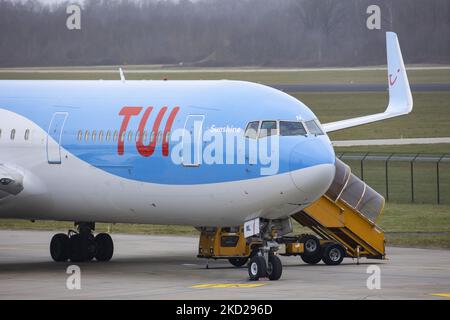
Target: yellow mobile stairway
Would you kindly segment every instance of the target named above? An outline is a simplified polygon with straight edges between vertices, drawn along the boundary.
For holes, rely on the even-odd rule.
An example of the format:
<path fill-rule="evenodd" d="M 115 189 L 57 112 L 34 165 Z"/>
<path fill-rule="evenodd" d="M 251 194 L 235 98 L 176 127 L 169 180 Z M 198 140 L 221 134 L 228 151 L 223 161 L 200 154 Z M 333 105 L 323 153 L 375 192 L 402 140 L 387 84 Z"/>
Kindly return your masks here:
<path fill-rule="evenodd" d="M 334 181 L 324 196 L 303 210 L 295 214 L 291 217 L 304 226 L 309 228 L 324 239 L 339 243 L 346 249 L 347 256 L 355 258 L 363 257 L 375 259 L 385 259 L 385 242 L 384 233 L 376 224 L 383 210 L 385 201 L 383 197 L 352 173 L 349 166 L 336 158 L 336 172 Z"/>
<path fill-rule="evenodd" d="M 372 259 L 385 259 L 385 242 L 384 233 L 376 224 L 383 210 L 385 201 L 383 197 L 352 173 L 349 166 L 336 158 L 336 172 L 335 177 L 328 191 L 318 200 L 303 210 L 293 214 L 292 218 L 304 226 L 309 228 L 323 239 L 319 239 L 313 235 L 283 236 L 280 241 L 285 244 L 285 252 L 281 255 L 300 255 L 305 262 L 315 264 L 322 259 L 325 263 L 333 265 L 340 264 L 344 256 L 355 258 L 365 257 Z M 245 264 L 261 243 L 253 238 L 245 239 L 242 226 L 231 228 L 215 228 L 202 230 L 199 243 L 199 252 L 198 257 L 212 259 L 228 259 L 234 266 L 241 266 Z"/>

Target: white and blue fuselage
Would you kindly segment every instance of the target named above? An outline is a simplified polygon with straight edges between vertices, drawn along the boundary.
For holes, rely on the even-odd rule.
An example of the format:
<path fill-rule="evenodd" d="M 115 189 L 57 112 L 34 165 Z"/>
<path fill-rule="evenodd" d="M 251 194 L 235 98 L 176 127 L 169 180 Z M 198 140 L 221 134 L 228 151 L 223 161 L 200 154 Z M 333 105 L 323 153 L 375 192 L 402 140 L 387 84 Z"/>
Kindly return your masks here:
<path fill-rule="evenodd" d="M 24 189 L 14 195 L 0 189 L 0 218 L 45 219 L 76 221 L 171 224 L 202 226 L 234 226 L 257 217 L 272 219 L 283 218 L 300 210 L 323 195 L 333 180 L 335 156 L 328 135 L 308 132 L 304 134 L 280 135 L 280 121 L 305 123 L 317 119 L 310 109 L 292 96 L 266 86 L 247 82 L 224 81 L 0 81 L 0 168 L 18 181 Z M 208 142 L 201 139 L 178 140 L 194 152 L 193 162 L 175 162 L 172 156 L 177 145 L 175 133 L 179 129 L 204 134 L 208 131 L 225 135 L 229 130 L 235 133 L 236 145 L 248 145 L 249 138 L 245 134 L 248 124 L 258 122 L 260 130 L 265 121 L 277 124 L 278 149 L 276 171 L 269 174 L 261 174 L 268 165 L 259 161 L 251 163 L 250 147 L 243 148 L 244 162 L 227 161 L 227 153 L 232 151 L 224 146 L 219 159 L 212 163 L 205 163 L 201 153 L 208 148 Z M 193 128 L 192 120 L 200 120 L 200 126 Z"/>

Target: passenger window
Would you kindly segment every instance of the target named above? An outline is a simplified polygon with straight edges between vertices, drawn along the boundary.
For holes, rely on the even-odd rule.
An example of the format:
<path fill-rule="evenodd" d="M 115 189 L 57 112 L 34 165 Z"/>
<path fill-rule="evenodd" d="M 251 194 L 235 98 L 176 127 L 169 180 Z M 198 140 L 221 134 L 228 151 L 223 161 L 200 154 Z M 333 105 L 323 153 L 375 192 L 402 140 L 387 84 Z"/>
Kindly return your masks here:
<path fill-rule="evenodd" d="M 24 140 L 27 140 L 25 141 L 29 140 L 30 130 L 28 129 L 26 129 L 24 136 Z"/>
<path fill-rule="evenodd" d="M 245 137 L 253 139 L 256 139 L 257 137 L 258 130 L 259 126 L 259 121 L 253 121 L 248 124 L 245 131 Z"/>
<path fill-rule="evenodd" d="M 140 132 L 138 131 L 137 130 L 135 138 L 135 142 L 138 142 L 140 137 Z"/>
<path fill-rule="evenodd" d="M 293 136 L 306 135 L 307 133 L 302 123 L 301 122 L 287 121 L 280 121 L 280 135 L 283 136 Z"/>
<path fill-rule="evenodd" d="M 131 142 L 133 138 L 133 131 L 129 131 L 128 136 L 128 142 Z"/>
<path fill-rule="evenodd" d="M 111 137 L 111 133 L 109 129 L 106 134 L 106 142 L 109 142 Z"/>
<path fill-rule="evenodd" d="M 147 144 L 148 143 L 147 138 L 148 140 L 148 132 L 146 131 L 144 131 L 143 138 L 143 143 Z"/>
<path fill-rule="evenodd" d="M 16 131 L 17 130 L 13 129 L 12 128 L 10 136 L 11 140 L 14 140 L 15 139 L 15 135 Z"/>
<path fill-rule="evenodd" d="M 118 139 L 118 131 L 116 130 L 115 129 L 113 137 L 113 141 L 116 142 Z M 123 141 L 123 138 L 120 140 Z"/>
<path fill-rule="evenodd" d="M 92 141 L 95 142 L 96 141 L 97 133 L 95 130 L 92 132 Z"/>
<path fill-rule="evenodd" d="M 162 138 L 162 131 L 158 131 L 158 138 L 157 139 L 158 143 L 160 143 Z"/>
<path fill-rule="evenodd" d="M 89 130 L 86 130 L 85 133 L 85 141 L 88 142 L 89 140 Z"/>
<path fill-rule="evenodd" d="M 152 143 L 154 141 L 155 137 L 155 133 L 153 130 L 151 133 L 150 139 L 150 143 Z"/>
<path fill-rule="evenodd" d="M 260 129 L 260 133 L 259 137 L 262 138 L 267 136 L 276 135 L 277 133 L 277 122 L 275 121 L 263 121 Z"/>
<path fill-rule="evenodd" d="M 324 134 L 319 125 L 315 120 L 310 120 L 312 121 L 308 121 L 305 123 L 310 134 L 318 135 L 322 135 Z"/>
<path fill-rule="evenodd" d="M 120 141 L 123 142 L 125 141 L 125 137 L 126 133 L 124 132 L 123 131 L 120 137 Z"/>
<path fill-rule="evenodd" d="M 77 136 L 78 141 L 81 141 L 82 140 L 82 136 L 83 136 L 82 130 L 79 130 Z"/>

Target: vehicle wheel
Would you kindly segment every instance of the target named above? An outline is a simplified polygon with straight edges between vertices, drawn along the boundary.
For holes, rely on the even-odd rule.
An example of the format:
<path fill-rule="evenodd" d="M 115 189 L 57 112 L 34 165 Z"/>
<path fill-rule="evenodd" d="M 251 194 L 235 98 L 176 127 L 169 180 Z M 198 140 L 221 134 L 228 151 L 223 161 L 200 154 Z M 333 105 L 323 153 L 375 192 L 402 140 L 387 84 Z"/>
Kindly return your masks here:
<path fill-rule="evenodd" d="M 86 247 L 86 261 L 90 261 L 93 260 L 96 254 L 97 249 L 97 245 L 95 241 L 95 237 L 91 234 L 85 239 L 86 243 L 84 244 Z"/>
<path fill-rule="evenodd" d="M 343 247 L 341 245 L 337 244 L 329 244 L 325 247 L 323 257 L 322 259 L 325 264 L 330 265 L 338 265 L 342 262 L 344 257 L 345 257 L 345 251 Z"/>
<path fill-rule="evenodd" d="M 303 261 L 308 264 L 316 264 L 321 261 L 322 257 L 323 256 L 319 253 L 315 255 L 311 256 L 310 255 L 306 255 L 302 253 L 300 256 Z"/>
<path fill-rule="evenodd" d="M 248 270 L 249 276 L 251 281 L 255 281 L 259 280 L 260 277 L 264 277 L 267 275 L 267 271 L 266 262 L 263 256 L 256 256 L 252 258 L 251 259 L 248 265 Z"/>
<path fill-rule="evenodd" d="M 230 263 L 231 264 L 236 267 L 241 267 L 247 263 L 248 259 L 247 257 L 243 258 L 229 258 L 228 260 Z"/>
<path fill-rule="evenodd" d="M 279 280 L 282 274 L 282 265 L 281 261 L 279 257 L 275 255 L 270 255 L 267 270 L 267 274 L 269 279 L 272 280 Z"/>
<path fill-rule="evenodd" d="M 83 246 L 83 240 L 79 234 L 75 234 L 69 238 L 69 242 L 70 252 L 69 257 L 71 262 L 81 262 L 86 261 L 87 255 L 87 250 L 88 249 Z"/>
<path fill-rule="evenodd" d="M 317 255 L 321 250 L 320 241 L 316 236 L 310 235 L 304 235 L 300 240 L 304 245 L 304 255 L 313 256 Z"/>
<path fill-rule="evenodd" d="M 57 234 L 53 236 L 50 244 L 50 253 L 53 260 L 57 262 L 61 262 L 66 261 L 69 257 L 70 250 L 69 241 L 69 237 L 65 234 L 60 233 L 62 234 Z"/>
<path fill-rule="evenodd" d="M 95 257 L 98 261 L 102 261 L 104 262 L 108 261 L 112 258 L 114 250 L 113 240 L 112 239 L 110 235 L 105 233 L 99 233 L 95 238 L 96 248 L 96 252 Z"/>

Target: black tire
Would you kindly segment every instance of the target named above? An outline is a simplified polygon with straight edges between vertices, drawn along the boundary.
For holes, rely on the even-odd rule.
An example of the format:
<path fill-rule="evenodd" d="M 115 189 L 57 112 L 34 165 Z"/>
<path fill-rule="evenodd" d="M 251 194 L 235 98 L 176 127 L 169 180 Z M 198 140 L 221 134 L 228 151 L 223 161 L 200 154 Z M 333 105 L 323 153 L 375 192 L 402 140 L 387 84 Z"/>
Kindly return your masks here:
<path fill-rule="evenodd" d="M 304 251 L 303 255 L 308 256 L 315 256 L 321 252 L 321 248 L 320 241 L 316 236 L 312 235 L 304 235 L 300 240 L 304 245 Z"/>
<path fill-rule="evenodd" d="M 228 260 L 230 263 L 231 264 L 236 267 L 241 267 L 247 263 L 248 259 L 247 257 L 242 257 L 244 258 L 239 257 L 235 257 L 233 258 L 229 258 Z"/>
<path fill-rule="evenodd" d="M 69 258 L 70 252 L 69 237 L 65 234 L 60 233 L 62 234 L 57 234 L 53 236 L 51 241 L 50 244 L 50 252 L 52 259 L 56 262 L 63 262 L 68 260 Z"/>
<path fill-rule="evenodd" d="M 270 255 L 269 258 L 269 265 L 267 269 L 267 274 L 269 279 L 272 280 L 279 280 L 282 274 L 282 269 L 283 269 L 281 261 L 279 257 L 275 255 Z"/>
<path fill-rule="evenodd" d="M 87 248 L 84 247 L 83 244 L 82 238 L 80 234 L 74 234 L 69 238 L 70 252 L 69 257 L 71 262 L 83 262 L 87 260 Z"/>
<path fill-rule="evenodd" d="M 89 261 L 93 260 L 96 254 L 97 249 L 97 245 L 95 241 L 95 237 L 91 234 L 90 234 L 83 240 L 86 241 L 83 245 L 86 246 L 86 251 L 87 249 L 86 256 L 86 260 L 84 261 Z"/>
<path fill-rule="evenodd" d="M 346 254 L 344 249 L 341 245 L 337 244 L 328 244 L 324 249 L 323 257 L 322 259 L 325 264 L 330 265 L 338 265 L 342 262 L 345 255 Z"/>
<path fill-rule="evenodd" d="M 99 261 L 105 262 L 110 261 L 112 257 L 114 252 L 114 248 L 113 241 L 110 235 L 105 233 L 99 233 L 95 238 L 96 247 L 96 251 L 95 258 Z"/>
<path fill-rule="evenodd" d="M 313 265 L 319 263 L 322 259 L 322 255 L 319 253 L 313 256 L 306 255 L 304 254 L 300 254 L 301 259 L 306 263 L 309 264 Z"/>
<path fill-rule="evenodd" d="M 250 261 L 248 265 L 248 273 L 251 281 L 255 281 L 259 280 L 260 277 L 264 277 L 267 275 L 267 271 L 266 262 L 263 256 L 255 256 L 250 259 Z"/>

